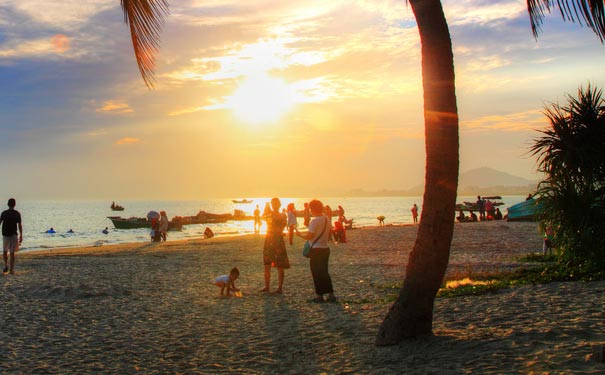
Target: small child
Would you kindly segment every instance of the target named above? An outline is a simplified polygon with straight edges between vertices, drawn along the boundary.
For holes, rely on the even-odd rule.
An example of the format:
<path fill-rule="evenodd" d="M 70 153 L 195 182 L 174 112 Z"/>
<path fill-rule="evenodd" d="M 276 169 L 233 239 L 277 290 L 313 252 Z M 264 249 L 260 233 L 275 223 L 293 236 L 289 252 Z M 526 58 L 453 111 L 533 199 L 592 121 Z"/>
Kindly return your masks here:
<path fill-rule="evenodd" d="M 239 292 L 239 289 L 235 287 L 234 281 L 239 277 L 239 270 L 236 266 L 230 271 L 229 275 L 222 275 L 216 278 L 214 284 L 220 288 L 220 295 L 223 296 L 226 288 L 226 296 L 230 296 L 230 291 Z"/>

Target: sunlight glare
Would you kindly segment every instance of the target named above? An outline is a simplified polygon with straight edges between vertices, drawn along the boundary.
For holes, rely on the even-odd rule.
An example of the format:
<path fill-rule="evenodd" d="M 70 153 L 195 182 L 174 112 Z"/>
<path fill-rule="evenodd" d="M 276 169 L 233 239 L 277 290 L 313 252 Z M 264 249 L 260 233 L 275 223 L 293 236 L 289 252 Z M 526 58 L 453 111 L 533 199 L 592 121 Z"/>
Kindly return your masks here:
<path fill-rule="evenodd" d="M 255 124 L 272 123 L 278 120 L 287 112 L 292 109 L 294 102 L 294 96 L 292 90 L 286 83 L 279 79 L 273 78 L 266 75 L 257 75 L 248 77 L 238 88 L 228 102 L 236 117 L 241 121 L 250 124 Z"/>

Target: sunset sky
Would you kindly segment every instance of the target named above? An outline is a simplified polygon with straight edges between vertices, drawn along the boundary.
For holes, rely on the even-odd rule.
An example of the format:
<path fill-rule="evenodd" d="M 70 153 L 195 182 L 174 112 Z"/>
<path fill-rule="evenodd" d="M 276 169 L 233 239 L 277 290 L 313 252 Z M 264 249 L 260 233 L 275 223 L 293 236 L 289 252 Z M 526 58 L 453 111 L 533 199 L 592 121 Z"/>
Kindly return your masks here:
<path fill-rule="evenodd" d="M 15 196 L 22 199 L 199 199 L 220 197 L 295 196 L 331 196 L 354 189 L 405 189 L 423 183 L 425 161 L 419 38 L 411 8 L 404 1 L 306 0 L 197 0 L 173 1 L 162 33 L 155 89 L 149 90 L 139 76 L 119 0 L 0 0 L 0 197 Z M 537 179 L 535 160 L 526 154 L 532 139 L 545 124 L 544 104 L 564 101 L 566 93 L 576 94 L 579 85 L 605 86 L 605 48 L 591 30 L 562 21 L 557 9 L 545 21 L 541 37 L 533 39 L 525 1 L 443 0 L 453 42 L 460 123 L 460 171 L 486 166 L 529 179 Z"/>

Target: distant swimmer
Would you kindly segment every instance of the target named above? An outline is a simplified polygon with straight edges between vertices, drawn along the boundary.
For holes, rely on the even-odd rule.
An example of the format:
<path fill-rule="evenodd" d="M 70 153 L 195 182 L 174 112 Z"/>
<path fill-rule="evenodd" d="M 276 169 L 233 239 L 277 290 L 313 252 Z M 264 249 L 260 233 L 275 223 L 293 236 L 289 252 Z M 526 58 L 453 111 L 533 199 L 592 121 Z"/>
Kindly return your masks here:
<path fill-rule="evenodd" d="M 71 234 L 76 233 L 72 230 L 74 229 L 70 229 L 66 232 L 69 234 Z"/>
<path fill-rule="evenodd" d="M 109 233 L 108 228 L 107 226 L 103 231 L 102 229 L 102 233 L 107 234 Z"/>
<path fill-rule="evenodd" d="M 56 232 L 52 226 L 51 228 L 46 231 L 46 233 L 51 234 L 57 233 Z"/>

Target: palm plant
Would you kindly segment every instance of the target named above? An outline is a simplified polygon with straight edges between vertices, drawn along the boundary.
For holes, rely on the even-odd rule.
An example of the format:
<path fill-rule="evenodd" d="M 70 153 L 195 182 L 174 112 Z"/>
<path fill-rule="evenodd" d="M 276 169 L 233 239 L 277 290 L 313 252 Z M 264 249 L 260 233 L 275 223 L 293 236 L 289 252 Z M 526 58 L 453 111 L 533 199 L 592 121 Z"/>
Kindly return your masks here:
<path fill-rule="evenodd" d="M 605 101 L 600 90 L 589 86 L 585 89 L 579 88 L 577 99 L 567 94 L 567 105 L 552 104 L 547 108 L 545 113 L 550 123 L 548 129 L 540 131 L 541 136 L 535 140 L 530 152 L 538 158 L 538 169 L 547 176 L 539 185 L 538 193 L 541 197 L 541 226 L 553 226 L 560 260 L 566 262 L 580 263 L 587 262 L 597 266 L 605 266 L 605 147 Z"/>
<path fill-rule="evenodd" d="M 440 0 L 409 0 L 418 26 L 422 49 L 422 70 L 424 97 L 425 137 L 426 158 L 425 189 L 421 221 L 416 241 L 407 266 L 404 284 L 397 299 L 383 322 L 376 340 L 377 345 L 397 344 L 403 338 L 432 334 L 433 303 L 448 265 L 450 245 L 453 233 L 459 161 L 458 146 L 458 119 L 452 46 L 449 31 Z M 154 55 L 157 48 L 163 17 L 167 13 L 166 0 L 121 0 L 126 20 L 130 27 L 136 59 L 145 83 L 151 87 L 153 83 Z M 585 22 L 603 41 L 605 34 L 605 13 L 602 0 L 527 0 L 534 35 L 538 34 L 544 16 L 557 5 L 564 19 L 574 22 Z"/>

